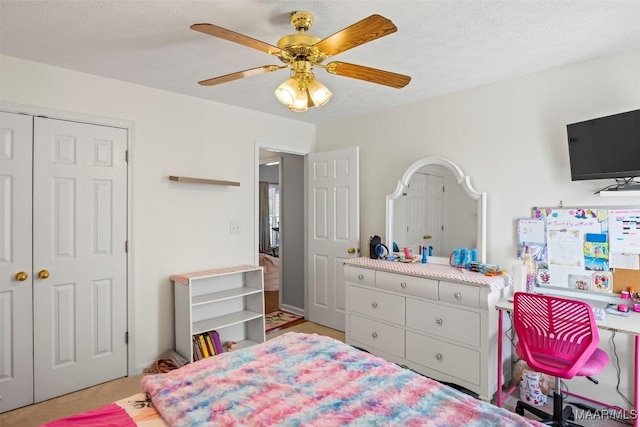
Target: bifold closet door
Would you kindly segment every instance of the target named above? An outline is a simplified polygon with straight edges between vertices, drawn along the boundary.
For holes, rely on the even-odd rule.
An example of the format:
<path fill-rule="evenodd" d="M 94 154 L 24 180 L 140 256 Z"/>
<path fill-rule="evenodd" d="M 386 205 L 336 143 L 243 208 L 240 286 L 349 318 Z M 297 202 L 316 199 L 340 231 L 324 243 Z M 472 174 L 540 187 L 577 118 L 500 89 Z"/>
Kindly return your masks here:
<path fill-rule="evenodd" d="M 0 112 L 0 413 L 127 375 L 127 282 L 126 273 L 127 205 L 126 130 L 122 129 L 11 113 Z"/>
<path fill-rule="evenodd" d="M 0 413 L 33 403 L 33 358 L 32 287 L 33 280 L 32 267 L 32 142 L 33 117 L 26 115 L 0 112 Z"/>
<path fill-rule="evenodd" d="M 34 395 L 37 402 L 127 375 L 127 263 L 126 250 L 127 228 L 127 205 L 126 130 L 103 126 L 37 117 L 34 122 L 33 234 L 34 380 Z"/>

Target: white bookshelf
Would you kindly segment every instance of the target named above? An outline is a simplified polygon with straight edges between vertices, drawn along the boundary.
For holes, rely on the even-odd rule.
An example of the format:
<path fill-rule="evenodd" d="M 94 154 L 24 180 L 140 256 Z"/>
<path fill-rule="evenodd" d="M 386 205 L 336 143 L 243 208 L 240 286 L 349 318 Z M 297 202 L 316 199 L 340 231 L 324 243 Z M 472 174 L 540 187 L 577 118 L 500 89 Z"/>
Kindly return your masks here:
<path fill-rule="evenodd" d="M 174 275 L 170 277 L 174 284 L 175 306 L 175 331 L 176 351 L 190 361 L 193 361 L 192 337 L 200 333 L 214 330 L 218 331 L 221 341 L 234 341 L 238 343 L 238 349 L 265 342 L 264 296 L 263 271 L 260 266 L 241 265 L 231 267 Z"/>

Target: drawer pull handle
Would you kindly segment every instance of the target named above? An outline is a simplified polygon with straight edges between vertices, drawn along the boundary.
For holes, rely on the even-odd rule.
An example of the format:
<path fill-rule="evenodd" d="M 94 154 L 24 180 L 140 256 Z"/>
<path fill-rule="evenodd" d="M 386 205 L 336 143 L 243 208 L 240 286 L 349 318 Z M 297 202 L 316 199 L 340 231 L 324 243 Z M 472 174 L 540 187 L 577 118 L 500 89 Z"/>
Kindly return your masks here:
<path fill-rule="evenodd" d="M 462 296 L 460 292 L 455 292 L 454 294 L 454 298 L 458 300 L 460 300 Z"/>
<path fill-rule="evenodd" d="M 375 302 L 372 302 L 371 306 L 373 307 L 371 308 L 375 308 L 373 309 L 377 308 L 378 305 L 377 302 L 373 301 Z"/>
<path fill-rule="evenodd" d="M 441 318 L 438 318 L 437 317 L 436 322 L 438 325 L 442 325 L 443 321 Z"/>
<path fill-rule="evenodd" d="M 377 338 L 378 335 L 377 332 L 373 332 L 371 335 L 373 339 Z"/>
<path fill-rule="evenodd" d="M 403 288 L 406 288 L 407 286 L 407 285 L 405 282 L 401 282 L 401 285 L 399 285 Z"/>
<path fill-rule="evenodd" d="M 361 274 L 359 274 L 358 277 L 359 280 L 363 280 L 364 278 L 365 277 Z"/>
<path fill-rule="evenodd" d="M 438 361 L 441 361 L 443 357 L 440 353 L 437 353 L 435 356 Z"/>

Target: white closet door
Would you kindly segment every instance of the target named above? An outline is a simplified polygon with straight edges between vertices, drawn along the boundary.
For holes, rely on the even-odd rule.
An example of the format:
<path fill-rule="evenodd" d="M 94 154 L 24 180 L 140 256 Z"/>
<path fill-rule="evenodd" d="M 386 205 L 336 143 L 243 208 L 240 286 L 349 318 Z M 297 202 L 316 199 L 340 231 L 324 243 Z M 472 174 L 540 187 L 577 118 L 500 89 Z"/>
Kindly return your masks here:
<path fill-rule="evenodd" d="M 33 272 L 35 402 L 127 375 L 127 349 L 125 338 L 127 323 L 126 230 L 127 206 L 126 130 L 37 117 L 34 126 L 34 241 Z"/>
<path fill-rule="evenodd" d="M 33 120 L 31 116 L 0 112 L 0 413 L 33 403 L 32 279 L 32 196 L 31 192 L 32 168 L 32 138 Z M 17 273 L 26 273 L 27 278 Z"/>

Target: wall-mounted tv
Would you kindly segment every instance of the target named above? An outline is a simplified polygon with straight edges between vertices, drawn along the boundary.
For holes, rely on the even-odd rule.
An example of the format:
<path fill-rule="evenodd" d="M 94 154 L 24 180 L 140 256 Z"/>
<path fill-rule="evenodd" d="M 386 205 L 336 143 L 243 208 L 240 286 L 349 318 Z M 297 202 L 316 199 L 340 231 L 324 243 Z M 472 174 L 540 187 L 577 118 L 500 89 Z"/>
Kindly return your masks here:
<path fill-rule="evenodd" d="M 640 177 L 640 110 L 627 112 L 580 122 L 567 125 L 567 130 L 571 176 L 571 181 L 599 179 L 615 179 L 621 182 L 631 182 L 636 177 Z"/>

